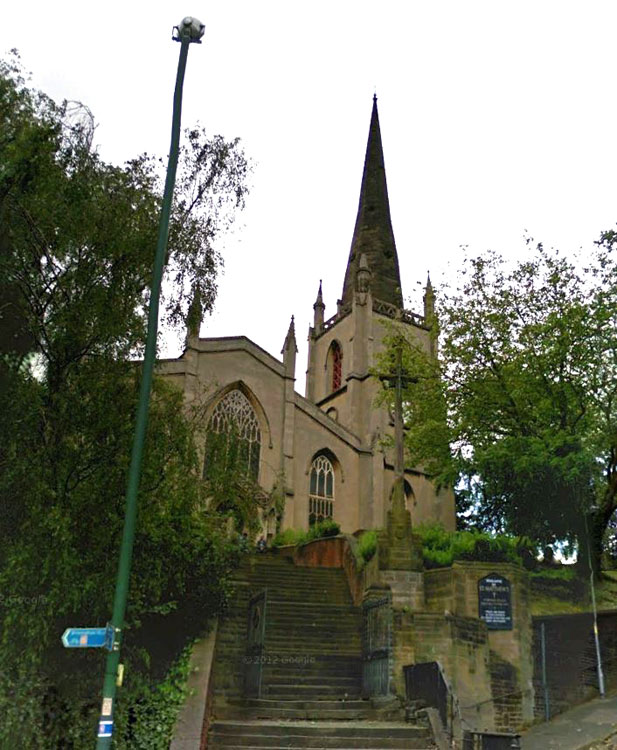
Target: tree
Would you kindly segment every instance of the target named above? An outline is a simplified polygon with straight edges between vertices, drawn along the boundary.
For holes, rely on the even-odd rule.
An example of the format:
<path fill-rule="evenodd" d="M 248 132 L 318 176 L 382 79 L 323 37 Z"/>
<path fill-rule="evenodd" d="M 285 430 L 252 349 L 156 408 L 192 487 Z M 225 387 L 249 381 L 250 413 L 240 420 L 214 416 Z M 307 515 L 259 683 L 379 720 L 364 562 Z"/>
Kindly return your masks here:
<path fill-rule="evenodd" d="M 19 299 L 19 311 L 39 353 L 43 355 L 50 382 L 62 378 L 65 368 L 85 357 L 106 354 L 124 356 L 139 349 L 143 336 L 143 310 L 150 278 L 160 202 L 160 172 L 155 159 L 144 154 L 120 167 L 104 163 L 91 146 L 93 125 L 89 117 L 76 117 L 75 106 L 58 105 L 42 94 L 27 89 L 16 65 L 0 64 L 0 212 L 2 228 L 0 260 L 3 280 L 8 280 Z M 207 141 L 203 130 L 189 129 L 182 149 L 170 231 L 165 308 L 169 322 L 184 324 L 190 295 L 198 293 L 203 313 L 211 309 L 216 291 L 216 274 L 222 260 L 212 244 L 244 202 L 247 163 L 237 141 L 227 143 L 219 136 Z"/>
<path fill-rule="evenodd" d="M 438 359 L 408 341 L 405 366 L 419 381 L 408 386 L 406 398 L 408 404 L 407 447 L 412 461 L 423 464 L 439 484 L 455 487 L 474 524 L 487 529 L 529 536 L 541 543 L 578 542 L 579 552 L 587 553 L 585 523 L 589 525 L 594 559 L 598 565 L 603 533 L 617 505 L 617 275 L 613 233 L 604 234 L 593 257 L 580 265 L 538 245 L 531 260 L 520 262 L 509 270 L 503 259 L 492 253 L 466 261 L 456 290 L 443 292 L 439 308 L 441 332 Z"/>
<path fill-rule="evenodd" d="M 0 702 L 8 722 L 0 730 L 0 744 L 9 746 L 15 731 L 29 747 L 46 746 L 37 727 L 44 725 L 48 701 L 68 712 L 67 690 L 84 697 L 97 655 L 69 656 L 57 648 L 59 636 L 66 625 L 104 623 L 110 612 L 124 510 L 123 501 L 139 378 L 138 356 L 144 339 L 146 305 L 158 224 L 160 189 L 158 161 L 144 154 L 121 167 L 105 163 L 92 147 L 93 120 L 83 105 L 57 104 L 26 85 L 17 62 L 0 62 L 0 278 L 7 293 L 0 302 L 0 332 L 11 331 L 0 343 L 0 530 L 4 542 L 0 548 L 0 673 Z M 141 484 L 126 645 L 129 663 L 139 664 L 139 624 L 144 618 L 191 603 L 191 611 L 217 611 L 225 600 L 227 576 L 237 552 L 220 530 L 218 514 L 206 511 L 193 432 L 200 415 L 187 410 L 177 389 L 155 381 Z M 200 129 L 190 129 L 183 147 L 170 233 L 165 309 L 168 322 L 180 325 L 186 318 L 189 298 L 199 297 L 202 313 L 212 308 L 221 259 L 213 243 L 244 202 L 247 163 L 237 141 L 207 139 Z M 19 716 L 31 716 L 30 724 L 21 726 Z M 58 730 L 60 739 L 69 736 L 66 726 Z"/>

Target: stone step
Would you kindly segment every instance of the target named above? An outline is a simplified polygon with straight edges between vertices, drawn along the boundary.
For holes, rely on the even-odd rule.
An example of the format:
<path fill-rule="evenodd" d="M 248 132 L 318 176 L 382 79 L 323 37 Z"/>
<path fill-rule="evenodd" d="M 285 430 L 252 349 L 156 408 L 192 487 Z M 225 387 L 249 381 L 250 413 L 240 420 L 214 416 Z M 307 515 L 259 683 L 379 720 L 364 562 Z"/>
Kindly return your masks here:
<path fill-rule="evenodd" d="M 247 576 L 246 581 L 251 588 L 274 588 L 278 587 L 285 588 L 300 587 L 321 589 L 326 588 L 335 592 L 350 594 L 349 586 L 346 581 L 339 578 L 334 578 L 319 576 L 304 576 L 292 575 L 280 576 L 274 575 L 264 572 L 264 575 L 251 575 Z M 245 586 L 238 580 L 236 583 L 240 586 Z"/>
<path fill-rule="evenodd" d="M 353 689 L 347 692 L 347 696 L 341 691 L 339 686 L 325 681 L 320 684 L 298 684 L 292 687 L 287 683 L 277 683 L 265 684 L 262 680 L 262 691 L 270 698 L 281 700 L 290 700 L 294 701 L 306 698 L 319 698 L 328 696 L 332 696 L 339 700 L 361 694 L 359 684 Z M 334 708 L 341 708 L 341 706 L 337 706 Z"/>
<path fill-rule="evenodd" d="M 288 581 L 292 580 L 303 581 L 331 582 L 337 585 L 343 585 L 348 586 L 347 580 L 345 575 L 341 569 L 295 568 L 291 568 L 287 570 L 272 568 L 268 566 L 261 566 L 248 571 L 244 571 L 234 580 L 275 580 Z"/>
<path fill-rule="evenodd" d="M 294 644 L 288 640 L 280 639 L 280 641 L 275 640 L 267 642 L 267 653 L 271 653 L 280 662 L 285 661 L 292 664 L 292 659 L 309 662 L 313 658 L 320 656 L 333 656 L 340 655 L 348 658 L 352 658 L 359 655 L 360 651 L 360 645 L 352 643 L 347 645 L 333 644 L 331 645 L 323 641 L 315 641 L 311 642 L 304 640 L 298 644 Z M 262 663 L 268 663 L 265 658 Z"/>
<path fill-rule="evenodd" d="M 314 710 L 318 709 L 333 710 L 347 709 L 352 710 L 365 709 L 369 707 L 366 701 L 360 698 L 351 698 L 347 700 L 340 699 L 338 700 L 313 700 L 300 698 L 292 700 L 281 700 L 272 698 L 267 695 L 260 698 L 247 698 L 235 704 L 255 708 L 284 708 Z"/>
<path fill-rule="evenodd" d="M 354 648 L 361 647 L 362 639 L 359 633 L 336 634 L 318 629 L 303 629 L 295 631 L 291 628 L 272 628 L 266 630 L 265 637 L 266 650 L 273 650 L 274 645 L 281 646 L 287 651 L 296 649 L 301 653 L 304 642 L 312 645 L 323 645 L 325 649 L 329 646 L 343 647 L 347 644 L 353 644 Z"/>
<path fill-rule="evenodd" d="M 282 587 L 278 588 L 273 587 L 268 589 L 268 603 L 272 600 L 287 602 L 303 602 L 307 605 L 314 606 L 321 604 L 333 606 L 351 606 L 351 598 L 348 594 L 333 592 L 330 588 L 326 586 L 318 588 L 292 586 L 287 589 Z M 251 593 L 251 597 L 261 592 L 255 588 Z"/>
<path fill-rule="evenodd" d="M 292 580 L 331 581 L 337 584 L 343 584 L 348 585 L 346 576 L 342 569 L 338 568 L 325 568 L 291 567 L 286 568 L 274 566 L 262 565 L 240 570 L 234 580 L 253 579 L 263 579 Z"/>
<path fill-rule="evenodd" d="M 362 618 L 361 610 L 350 603 L 340 604 L 328 601 L 315 601 L 302 598 L 298 599 L 298 601 L 278 598 L 273 596 L 268 599 L 267 608 L 282 612 L 297 611 L 306 614 L 311 612 L 322 613 L 329 616 L 336 615 L 352 615 L 358 618 Z"/>
<path fill-rule="evenodd" d="M 265 567 L 260 570 L 255 570 L 235 579 L 239 583 L 243 580 L 251 582 L 263 582 L 265 586 L 273 582 L 281 582 L 284 584 L 291 582 L 301 582 L 328 585 L 332 585 L 336 587 L 343 587 L 348 590 L 348 582 L 340 570 L 332 574 L 332 572 L 315 570 L 311 573 L 309 569 L 305 569 L 306 572 L 298 570 L 292 570 L 285 572 L 278 572 Z"/>
<path fill-rule="evenodd" d="M 233 706 L 218 708 L 216 712 L 217 717 L 237 720 L 266 719 L 324 721 L 335 721 L 346 720 L 353 721 L 370 720 L 374 713 L 371 708 L 350 710 L 344 709 L 296 709 L 279 706 L 270 708 L 264 708 Z M 274 702 L 281 704 L 280 700 Z"/>
<path fill-rule="evenodd" d="M 321 591 L 326 590 L 334 595 L 343 595 L 350 597 L 350 593 L 349 588 L 345 582 L 301 578 L 291 577 L 287 579 L 278 579 L 264 576 L 263 578 L 252 577 L 247 580 L 247 584 L 241 588 L 259 593 L 265 589 L 272 590 L 280 589 L 285 591 L 302 589 L 308 591 Z"/>
<path fill-rule="evenodd" d="M 228 748 L 237 747 L 246 750 L 250 748 L 310 748 L 369 749 L 394 750 L 406 748 L 427 749 L 433 747 L 427 729 L 412 725 L 400 723 L 369 723 L 341 721 L 316 724 L 301 721 L 287 722 L 248 721 L 243 723 L 228 721 L 216 721 L 211 728 L 209 748 L 223 747 Z"/>
<path fill-rule="evenodd" d="M 263 670 L 263 678 L 274 683 L 275 681 L 282 682 L 291 679 L 296 680 L 303 684 L 314 684 L 321 679 L 326 682 L 339 679 L 342 684 L 360 679 L 362 673 L 362 669 L 360 665 L 351 665 L 343 667 L 331 668 L 325 668 L 319 665 L 312 665 L 314 668 L 302 668 L 295 664 L 285 664 L 278 663 L 271 665 L 266 665 Z"/>
<path fill-rule="evenodd" d="M 348 629 L 361 629 L 363 622 L 362 617 L 356 613 L 334 608 L 329 609 L 302 607 L 270 605 L 266 610 L 267 623 L 296 624 L 300 625 L 305 624 L 312 626 L 316 624 L 330 625 L 332 631 L 337 630 L 339 626 Z M 337 627 L 332 627 L 335 620 Z M 248 617 L 248 611 L 244 619 Z"/>
<path fill-rule="evenodd" d="M 279 624 L 273 624 L 271 627 L 267 622 L 266 626 L 265 637 L 266 644 L 281 641 L 289 644 L 300 645 L 306 640 L 312 643 L 316 641 L 332 644 L 343 644 L 351 642 L 357 645 L 361 643 L 361 634 L 356 630 L 352 630 L 340 633 L 336 630 L 322 628 L 317 626 L 305 625 L 295 627 L 291 624 L 287 626 L 283 626 Z"/>
<path fill-rule="evenodd" d="M 343 641 L 348 638 L 353 639 L 361 639 L 361 629 L 354 625 L 348 625 L 343 623 L 335 627 L 327 622 L 319 622 L 307 621 L 303 622 L 294 620 L 282 621 L 267 619 L 265 632 L 266 638 L 271 635 L 276 637 L 287 635 L 287 637 L 296 640 L 305 637 L 320 637 L 326 640 L 338 641 Z"/>
<path fill-rule="evenodd" d="M 341 688 L 356 686 L 359 682 L 361 675 L 359 669 L 357 674 L 345 675 L 334 673 L 329 674 L 324 674 L 323 670 L 316 670 L 312 673 L 307 674 L 303 674 L 296 670 L 290 670 L 279 669 L 277 670 L 264 670 L 263 675 L 264 680 L 267 680 L 267 684 L 290 684 L 291 680 L 296 684 L 303 685 L 336 684 L 341 686 Z"/>
<path fill-rule="evenodd" d="M 381 737 L 367 738 L 342 737 L 338 738 L 327 738 L 297 735 L 285 738 L 275 735 L 260 735 L 241 736 L 212 736 L 208 744 L 210 749 L 226 748 L 226 750 L 294 750 L 298 748 L 306 748 L 350 750 L 432 750 L 435 746 L 431 744 L 429 738 L 391 738 L 386 735 Z"/>

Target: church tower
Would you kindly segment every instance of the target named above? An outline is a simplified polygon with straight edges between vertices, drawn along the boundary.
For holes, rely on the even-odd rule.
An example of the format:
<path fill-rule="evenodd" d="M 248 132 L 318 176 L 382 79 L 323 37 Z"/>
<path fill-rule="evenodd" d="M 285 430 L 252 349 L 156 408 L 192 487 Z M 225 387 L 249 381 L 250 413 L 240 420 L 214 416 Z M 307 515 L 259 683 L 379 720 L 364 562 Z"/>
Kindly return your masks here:
<path fill-rule="evenodd" d="M 362 528 L 384 527 L 394 480 L 392 452 L 382 447 L 382 437 L 393 434 L 393 419 L 386 409 L 373 406 L 379 385 L 370 373 L 391 321 L 407 326 L 411 334 L 428 350 L 432 349 L 431 327 L 434 311 L 429 291 L 429 316 L 415 314 L 404 309 L 397 251 L 391 221 L 384 160 L 376 97 L 374 97 L 356 221 L 341 294 L 335 315 L 325 318 L 321 281 L 314 309 L 314 319 L 309 331 L 309 349 L 306 388 L 306 397 L 333 419 L 359 438 L 361 446 L 360 471 L 361 475 L 358 519 Z M 422 471 L 412 467 L 405 467 L 405 485 L 408 507 L 415 523 L 442 517 L 448 528 L 453 514 L 451 493 L 437 498 L 434 488 Z"/>
<path fill-rule="evenodd" d="M 402 327 L 429 352 L 437 352 L 437 322 L 434 293 L 429 279 L 425 291 L 423 315 L 404 310 L 398 258 L 391 220 L 377 103 L 374 97 L 356 220 L 336 314 L 326 314 L 321 280 L 317 286 L 310 335 L 305 398 L 295 391 L 297 345 L 293 316 L 288 328 L 280 360 L 243 335 L 212 338 L 199 336 L 200 302 L 197 296 L 191 306 L 185 351 L 179 359 L 158 361 L 157 372 L 183 391 L 186 402 L 203 405 L 203 417 L 196 436 L 201 448 L 202 476 L 206 477 L 212 456 L 207 449 L 209 434 L 233 431 L 243 442 L 244 468 L 258 489 L 254 492 L 265 534 L 272 536 L 277 529 L 303 529 L 332 518 L 345 534 L 364 529 L 386 529 L 390 537 L 400 540 L 401 517 L 408 528 L 423 522 L 441 522 L 447 530 L 455 527 L 454 499 L 452 491 L 437 491 L 421 467 L 406 466 L 384 438 L 394 436 L 394 415 L 386 408 L 375 408 L 375 398 L 382 384 L 370 374 L 393 323 Z M 386 562 L 393 568 L 398 557 L 392 553 Z"/>

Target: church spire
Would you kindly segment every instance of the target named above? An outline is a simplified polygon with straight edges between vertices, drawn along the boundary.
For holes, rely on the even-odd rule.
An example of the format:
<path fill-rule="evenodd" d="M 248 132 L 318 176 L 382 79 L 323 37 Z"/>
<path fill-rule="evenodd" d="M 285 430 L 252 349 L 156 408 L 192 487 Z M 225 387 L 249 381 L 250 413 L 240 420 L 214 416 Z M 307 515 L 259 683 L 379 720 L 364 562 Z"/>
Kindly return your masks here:
<path fill-rule="evenodd" d="M 295 327 L 294 316 L 292 315 L 288 330 L 281 353 L 283 354 L 287 351 L 289 351 L 293 349 L 294 353 L 297 353 L 297 348 L 295 334 Z"/>
<path fill-rule="evenodd" d="M 297 350 L 295 331 L 294 316 L 292 315 L 288 331 L 286 336 L 281 354 L 283 354 L 283 363 L 285 368 L 286 376 L 294 377 L 295 371 L 295 365 Z"/>
<path fill-rule="evenodd" d="M 374 298 L 402 308 L 403 302 L 397 254 L 391 222 L 383 154 L 377 107 L 377 99 L 374 95 L 372 113 L 356 222 L 344 283 L 342 298 L 343 304 L 351 302 L 356 283 L 356 278 L 361 256 L 365 254 L 372 273 L 371 288 Z"/>
<path fill-rule="evenodd" d="M 316 301 L 313 306 L 314 312 L 314 318 L 313 327 L 316 334 L 320 334 L 323 330 L 325 306 L 323 301 L 322 288 L 322 281 L 320 280 L 318 293 L 317 296 Z"/>

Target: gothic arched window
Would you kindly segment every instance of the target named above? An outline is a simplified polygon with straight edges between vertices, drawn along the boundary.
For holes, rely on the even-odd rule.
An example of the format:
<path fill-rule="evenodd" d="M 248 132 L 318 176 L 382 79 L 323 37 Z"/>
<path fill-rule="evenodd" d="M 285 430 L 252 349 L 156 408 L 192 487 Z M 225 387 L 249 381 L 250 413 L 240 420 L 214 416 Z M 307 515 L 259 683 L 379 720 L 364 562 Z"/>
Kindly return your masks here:
<path fill-rule="evenodd" d="M 332 518 L 333 514 L 334 490 L 334 470 L 331 462 L 324 454 L 316 457 L 312 463 L 310 472 L 309 493 L 309 527 L 323 520 Z"/>
<path fill-rule="evenodd" d="M 240 389 L 233 389 L 216 404 L 208 423 L 203 477 L 207 479 L 211 468 L 215 465 L 221 470 L 239 470 L 257 481 L 259 470 L 261 435 L 258 420 L 254 410 L 248 399 Z"/>
<path fill-rule="evenodd" d="M 342 385 L 342 350 L 339 343 L 337 341 L 333 341 L 328 352 L 328 357 L 327 368 L 330 381 L 329 386 L 332 391 L 338 390 Z"/>

